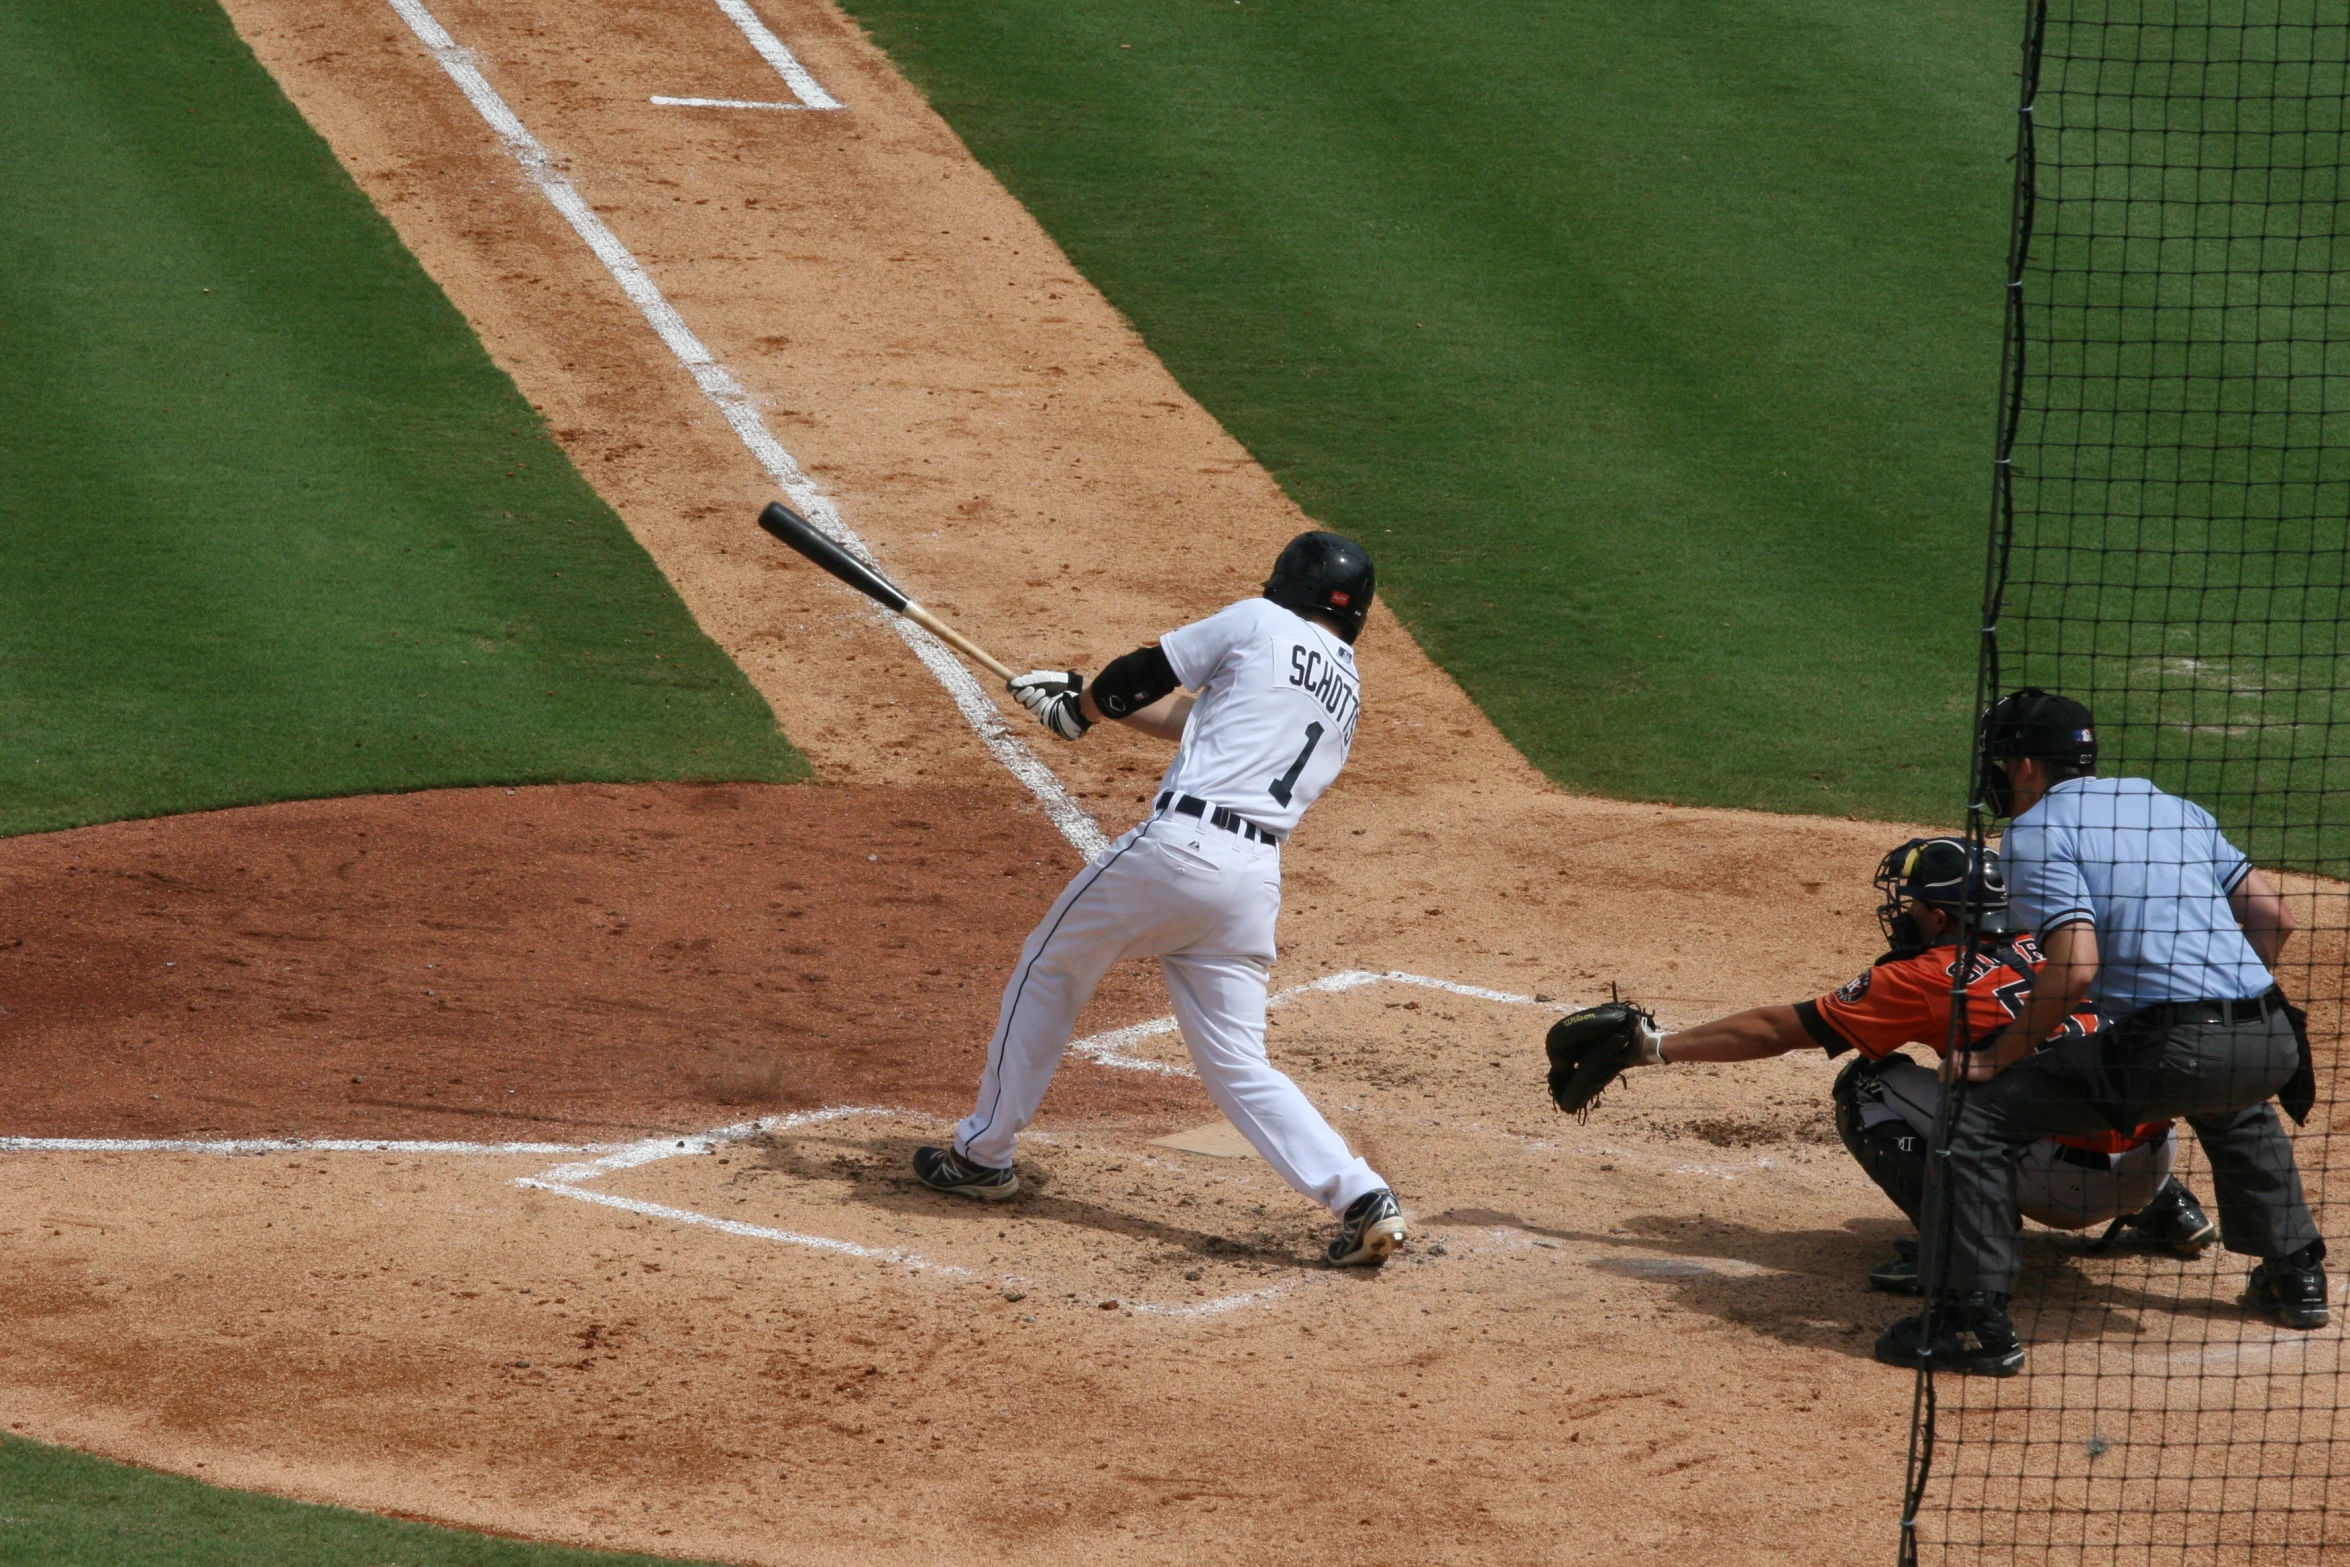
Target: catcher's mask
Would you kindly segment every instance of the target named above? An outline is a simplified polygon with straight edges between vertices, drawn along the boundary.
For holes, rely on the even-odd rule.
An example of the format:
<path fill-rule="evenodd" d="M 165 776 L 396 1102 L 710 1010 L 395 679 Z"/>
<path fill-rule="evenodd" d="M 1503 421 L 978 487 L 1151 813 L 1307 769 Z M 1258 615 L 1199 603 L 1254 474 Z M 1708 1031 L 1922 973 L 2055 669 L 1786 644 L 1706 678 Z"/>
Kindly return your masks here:
<path fill-rule="evenodd" d="M 1887 853 L 1872 881 L 1883 899 L 1876 914 L 1890 946 L 1897 948 L 1925 946 L 1925 937 L 1908 905 L 1923 904 L 1944 910 L 1962 925 L 1985 935 L 2012 935 L 2021 930 L 2009 908 L 2008 892 L 1995 850 L 1973 848 L 1956 838 L 1913 839 Z"/>
<path fill-rule="evenodd" d="M 1375 592 L 1375 568 L 1365 549 L 1353 540 L 1333 532 L 1317 530 L 1298 535 L 1282 550 L 1263 588 L 1263 597 L 1300 613 L 1319 612 L 1339 622 L 1339 635 L 1350 645 L 1356 640 L 1368 615 Z"/>
<path fill-rule="evenodd" d="M 1978 737 L 1985 760 L 1985 804 L 1995 818 L 2013 815 L 2013 782 L 2002 763 L 2017 759 L 2035 759 L 2076 772 L 2093 772 L 2098 755 L 2092 712 L 2078 701 L 2033 686 L 2008 694 L 1983 713 Z"/>

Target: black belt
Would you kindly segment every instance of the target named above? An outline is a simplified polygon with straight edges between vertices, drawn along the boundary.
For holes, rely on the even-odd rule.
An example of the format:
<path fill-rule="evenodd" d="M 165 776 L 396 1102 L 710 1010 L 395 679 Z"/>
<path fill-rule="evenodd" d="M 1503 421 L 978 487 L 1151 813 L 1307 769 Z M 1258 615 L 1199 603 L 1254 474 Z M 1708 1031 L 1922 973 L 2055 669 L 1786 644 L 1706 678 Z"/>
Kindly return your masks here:
<path fill-rule="evenodd" d="M 2283 1011 L 2286 1003 L 2280 992 L 2273 990 L 2258 997 L 2235 999 L 2210 999 L 2161 1003 L 2134 1012 L 2122 1020 L 2124 1026 L 2147 1029 L 2162 1029 L 2191 1024 L 2256 1022 Z"/>
<path fill-rule="evenodd" d="M 1186 795 L 1178 796 L 1171 791 L 1160 794 L 1155 809 L 1162 813 L 1169 811 L 1205 820 L 1210 825 L 1223 830 L 1236 833 L 1249 840 L 1277 846 L 1281 840 L 1228 808 L 1210 805 L 1197 797 Z"/>

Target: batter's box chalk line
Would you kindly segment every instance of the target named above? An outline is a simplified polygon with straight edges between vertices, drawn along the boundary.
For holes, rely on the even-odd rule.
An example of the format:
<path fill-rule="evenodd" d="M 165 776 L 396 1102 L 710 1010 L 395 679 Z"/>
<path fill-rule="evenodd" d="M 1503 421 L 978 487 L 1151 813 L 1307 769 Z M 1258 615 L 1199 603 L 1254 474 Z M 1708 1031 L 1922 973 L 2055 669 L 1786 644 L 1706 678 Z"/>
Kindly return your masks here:
<path fill-rule="evenodd" d="M 569 1161 L 514 1180 L 515 1185 L 605 1208 L 748 1239 L 897 1266 L 911 1271 L 1010 1286 L 1051 1288 L 1017 1274 L 987 1274 L 904 1250 L 739 1221 L 601 1190 L 588 1184 L 617 1173 L 680 1157 L 703 1155 L 753 1138 L 854 1118 L 929 1119 L 915 1112 L 888 1107 L 837 1106 L 738 1122 L 683 1136 L 667 1134 L 624 1143 L 487 1142 L 409 1139 L 236 1138 L 232 1139 L 0 1137 L 0 1152 L 193 1154 L 223 1157 L 339 1153 L 481 1157 L 569 1155 Z M 1553 1006 L 1543 999 L 1401 971 L 1349 970 L 1282 990 L 1267 999 L 1275 1007 L 1310 995 L 1340 993 L 1380 984 L 1398 984 L 1508 1005 Z M 1191 1077 L 1190 1069 L 1124 1054 L 1124 1047 L 1143 1039 L 1178 1031 L 1175 1018 L 1164 1017 L 1071 1042 L 1070 1052 L 1101 1066 Z M 1120 1301 L 1124 1308 L 1143 1316 L 1197 1319 L 1269 1303 L 1300 1288 L 1311 1275 L 1301 1274 L 1278 1285 L 1197 1302 Z"/>
<path fill-rule="evenodd" d="M 792 1113 L 734 1124 L 687 1137 L 657 1137 L 516 1180 L 515 1184 L 650 1218 L 715 1230 L 719 1233 L 885 1263 L 948 1277 L 975 1279 L 984 1277 L 973 1270 L 928 1259 L 916 1252 L 737 1221 L 603 1191 L 584 1184 L 613 1173 L 679 1157 L 700 1155 L 765 1134 L 789 1131 L 853 1117 L 924 1119 L 913 1112 L 885 1107 L 845 1106 Z M 1552 1006 L 1540 998 L 1400 971 L 1349 970 L 1282 990 L 1267 999 L 1273 1007 L 1310 995 L 1341 993 L 1380 984 L 1398 984 L 1508 1005 Z M 1193 1077 L 1190 1069 L 1127 1055 L 1124 1048 L 1143 1039 L 1178 1031 L 1175 1018 L 1162 1017 L 1072 1042 L 1069 1052 L 1101 1066 Z M 1196 1303 L 1120 1302 L 1140 1315 L 1188 1318 L 1211 1316 L 1273 1301 L 1301 1285 L 1302 1276 L 1282 1284 Z M 1016 1274 L 984 1275 L 1000 1285 L 1025 1285 L 1032 1282 Z"/>
<path fill-rule="evenodd" d="M 717 1231 L 727 1235 L 896 1265 L 908 1270 L 1008 1286 L 1052 1287 L 1015 1274 L 991 1274 L 929 1259 L 916 1252 L 737 1221 L 594 1189 L 584 1183 L 615 1173 L 671 1159 L 708 1154 L 755 1137 L 859 1117 L 925 1120 L 919 1112 L 886 1107 L 843 1106 L 791 1113 L 731 1124 L 687 1137 L 659 1136 L 516 1180 L 513 1184 L 654 1219 Z M 1269 1302 L 1293 1291 L 1301 1280 L 1197 1302 L 1118 1301 L 1120 1306 L 1139 1315 L 1199 1319 Z"/>

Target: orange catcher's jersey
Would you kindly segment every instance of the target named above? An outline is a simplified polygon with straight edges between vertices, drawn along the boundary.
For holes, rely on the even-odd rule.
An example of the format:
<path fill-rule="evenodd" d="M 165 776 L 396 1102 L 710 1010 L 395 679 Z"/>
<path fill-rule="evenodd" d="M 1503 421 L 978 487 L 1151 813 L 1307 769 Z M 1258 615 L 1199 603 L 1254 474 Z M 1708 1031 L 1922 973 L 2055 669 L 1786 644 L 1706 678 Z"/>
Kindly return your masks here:
<path fill-rule="evenodd" d="M 1946 1055 L 1949 1049 L 1952 991 L 1962 954 L 1955 944 L 1887 955 L 1839 990 L 1795 1008 L 1808 1033 L 1832 1056 L 1850 1048 L 1880 1059 L 1906 1043 L 1920 1043 Z M 2033 938 L 2018 935 L 2007 947 L 1989 946 L 1976 951 L 1965 985 L 1967 1013 L 1964 1038 L 1970 1045 L 1999 1031 L 2021 1014 L 2043 958 Z M 2100 1025 L 2096 1013 L 2085 1010 L 2072 1014 L 2048 1042 L 2095 1032 Z"/>
<path fill-rule="evenodd" d="M 1803 1028 L 1832 1057 L 1853 1048 L 1872 1058 L 1882 1058 L 1907 1043 L 1927 1044 L 1945 1056 L 1950 1048 L 1952 991 L 1963 953 L 1956 944 L 1888 955 L 1839 990 L 1794 1007 Z M 2023 934 L 2005 947 L 1989 946 L 1975 952 L 1965 983 L 1966 1009 L 1965 1044 L 1986 1040 L 2020 1015 L 2029 997 L 2029 974 L 2036 974 L 2045 960 L 2032 937 Z M 2168 1121 L 2139 1126 L 2135 1132 L 2060 1137 L 2057 1141 L 2105 1152 L 2119 1152 L 2164 1134 Z M 2085 1009 L 2072 1013 L 2041 1047 L 2098 1032 L 2102 1023 L 2096 1011 Z"/>

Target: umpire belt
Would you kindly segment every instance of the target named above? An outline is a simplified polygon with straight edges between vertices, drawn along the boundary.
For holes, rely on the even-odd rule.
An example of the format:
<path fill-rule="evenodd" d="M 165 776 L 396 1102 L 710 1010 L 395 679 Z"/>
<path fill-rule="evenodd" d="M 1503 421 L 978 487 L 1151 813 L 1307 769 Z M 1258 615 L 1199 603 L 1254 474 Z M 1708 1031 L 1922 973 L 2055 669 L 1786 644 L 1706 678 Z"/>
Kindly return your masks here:
<path fill-rule="evenodd" d="M 2143 1030 L 2161 1030 L 2183 1025 L 2218 1023 L 2238 1024 L 2256 1022 L 2282 1011 L 2286 1004 L 2281 992 L 2274 989 L 2258 997 L 2238 999 L 2210 999 L 2162 1003 L 2139 1010 L 2121 1020 L 2123 1026 Z"/>
<path fill-rule="evenodd" d="M 1155 808 L 1161 814 L 1170 812 L 1203 819 L 1207 824 L 1225 831 L 1236 833 L 1250 840 L 1278 847 L 1280 840 L 1272 834 L 1248 821 L 1229 808 L 1211 805 L 1195 796 L 1179 795 L 1169 791 L 1158 796 Z"/>

